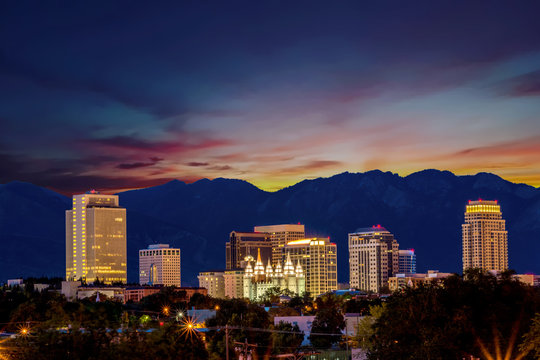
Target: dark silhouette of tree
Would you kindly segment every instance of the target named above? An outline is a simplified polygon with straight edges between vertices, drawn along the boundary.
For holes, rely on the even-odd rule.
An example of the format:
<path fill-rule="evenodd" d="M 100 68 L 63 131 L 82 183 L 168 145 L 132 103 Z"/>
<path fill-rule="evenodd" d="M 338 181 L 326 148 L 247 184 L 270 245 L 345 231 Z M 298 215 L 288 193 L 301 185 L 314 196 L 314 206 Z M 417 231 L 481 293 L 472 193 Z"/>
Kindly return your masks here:
<path fill-rule="evenodd" d="M 315 348 L 324 349 L 329 348 L 341 340 L 341 335 L 337 335 L 345 328 L 345 320 L 343 315 L 341 312 L 341 302 L 339 298 L 332 294 L 328 294 L 318 297 L 314 305 L 317 309 L 316 317 L 313 322 L 309 339 L 311 343 Z M 317 333 L 328 334 L 330 335 L 317 335 Z"/>
<path fill-rule="evenodd" d="M 369 355 L 370 359 L 460 359 L 472 355 L 476 357 L 487 358 L 494 355 L 499 351 L 504 354 L 508 351 L 517 356 L 517 342 L 528 329 L 534 314 L 540 307 L 540 298 L 538 290 L 512 279 L 511 273 L 503 274 L 498 279 L 482 270 L 474 269 L 466 272 L 463 278 L 456 275 L 445 279 L 442 283 L 422 286 L 414 289 L 409 288 L 390 297 L 381 316 L 374 326 L 373 348 Z M 524 359 L 534 359 L 529 353 Z"/>
<path fill-rule="evenodd" d="M 293 353 L 299 347 L 300 347 L 304 339 L 304 333 L 300 331 L 298 325 L 293 325 L 289 323 L 281 322 L 274 326 L 274 330 L 294 332 L 301 333 L 299 334 L 273 332 L 271 335 L 273 354 Z"/>

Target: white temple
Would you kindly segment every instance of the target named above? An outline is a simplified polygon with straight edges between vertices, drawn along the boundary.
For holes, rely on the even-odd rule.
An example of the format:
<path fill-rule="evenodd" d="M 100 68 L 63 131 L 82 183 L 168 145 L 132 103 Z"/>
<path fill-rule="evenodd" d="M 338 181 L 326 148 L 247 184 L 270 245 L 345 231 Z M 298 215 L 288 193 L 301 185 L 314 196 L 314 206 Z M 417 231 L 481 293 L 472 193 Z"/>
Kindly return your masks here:
<path fill-rule="evenodd" d="M 244 297 L 253 301 L 261 298 L 269 289 L 274 288 L 286 289 L 298 295 L 302 295 L 306 290 L 306 281 L 302 267 L 298 261 L 295 269 L 288 253 L 283 269 L 279 262 L 274 270 L 269 259 L 266 270 L 262 262 L 259 249 L 257 260 L 253 269 L 249 261 L 246 267 L 244 274 Z"/>

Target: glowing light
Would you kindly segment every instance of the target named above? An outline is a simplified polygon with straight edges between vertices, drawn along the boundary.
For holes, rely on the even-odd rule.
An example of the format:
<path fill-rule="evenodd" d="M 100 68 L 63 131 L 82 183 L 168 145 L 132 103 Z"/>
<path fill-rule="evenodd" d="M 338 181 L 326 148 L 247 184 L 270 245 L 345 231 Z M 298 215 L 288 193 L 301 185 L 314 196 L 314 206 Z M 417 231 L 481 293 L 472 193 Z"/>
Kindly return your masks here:
<path fill-rule="evenodd" d="M 169 316 L 170 312 L 170 308 L 168 306 L 164 306 L 162 309 L 162 313 L 167 316 Z"/>
<path fill-rule="evenodd" d="M 30 335 L 30 328 L 28 324 L 24 325 L 19 325 L 18 328 L 19 335 L 25 337 L 29 335 Z"/>
<path fill-rule="evenodd" d="M 194 336 L 198 336 L 199 333 L 197 329 L 201 324 L 197 323 L 197 322 L 196 318 L 187 316 L 182 319 L 180 327 L 180 332 L 181 336 L 184 336 L 187 340 L 188 336 L 192 342 Z"/>

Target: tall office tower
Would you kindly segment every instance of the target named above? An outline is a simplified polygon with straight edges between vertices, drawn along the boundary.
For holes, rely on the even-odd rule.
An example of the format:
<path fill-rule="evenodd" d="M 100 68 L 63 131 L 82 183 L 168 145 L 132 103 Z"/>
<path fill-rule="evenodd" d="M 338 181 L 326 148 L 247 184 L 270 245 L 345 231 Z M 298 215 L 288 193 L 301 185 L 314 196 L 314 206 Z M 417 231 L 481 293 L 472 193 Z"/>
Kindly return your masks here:
<path fill-rule="evenodd" d="M 168 244 L 156 244 L 154 245 L 149 245 L 147 249 L 139 250 L 139 284 L 144 285 L 144 284 L 155 285 L 161 284 L 161 285 L 181 287 L 181 251 L 177 248 L 170 248 Z"/>
<path fill-rule="evenodd" d="M 335 243 L 330 242 L 329 238 L 313 238 L 309 239 L 304 239 L 289 241 L 284 248 L 284 253 L 289 256 L 293 264 L 299 264 L 303 270 L 306 280 L 306 292 L 309 292 L 311 296 L 316 296 L 333 290 L 337 290 L 337 247 Z"/>
<path fill-rule="evenodd" d="M 471 201 L 466 205 L 465 218 L 465 222 L 462 226 L 463 264 L 463 270 L 470 268 L 480 268 L 488 270 L 506 270 L 508 266 L 507 233 L 505 229 L 505 220 L 502 219 L 502 215 L 500 207 L 496 201 L 480 200 L 476 201 Z"/>
<path fill-rule="evenodd" d="M 413 248 L 408 250 L 399 250 L 398 252 L 399 256 L 398 273 L 403 274 L 416 274 L 416 256 Z"/>
<path fill-rule="evenodd" d="M 256 258 L 258 249 L 260 249 L 262 259 L 266 263 L 272 256 L 272 242 L 268 233 L 258 232 L 242 232 L 232 231 L 230 234 L 229 240 L 226 244 L 226 269 L 228 270 L 241 268 L 245 268 L 245 257 L 249 255 Z"/>
<path fill-rule="evenodd" d="M 287 243 L 291 241 L 305 238 L 305 230 L 304 225 L 298 224 L 281 224 L 279 225 L 255 226 L 253 231 L 258 232 L 267 233 L 270 235 L 270 239 L 272 243 L 272 266 L 283 263 L 286 254 L 282 251 Z"/>
<path fill-rule="evenodd" d="M 93 190 L 85 194 L 73 196 L 72 209 L 66 211 L 66 276 L 67 280 L 84 278 L 89 284 L 98 279 L 108 284 L 115 282 L 127 283 L 126 230 L 126 209 L 119 207 L 118 195 L 102 195 Z"/>
<path fill-rule="evenodd" d="M 358 229 L 355 233 L 350 233 L 348 241 L 349 245 L 349 254 L 350 284 L 351 288 L 356 288 L 367 291 L 380 292 L 381 288 L 388 285 L 388 279 L 397 273 L 399 268 L 398 243 L 394 238 L 394 235 L 383 227 L 379 225 L 369 228 Z"/>

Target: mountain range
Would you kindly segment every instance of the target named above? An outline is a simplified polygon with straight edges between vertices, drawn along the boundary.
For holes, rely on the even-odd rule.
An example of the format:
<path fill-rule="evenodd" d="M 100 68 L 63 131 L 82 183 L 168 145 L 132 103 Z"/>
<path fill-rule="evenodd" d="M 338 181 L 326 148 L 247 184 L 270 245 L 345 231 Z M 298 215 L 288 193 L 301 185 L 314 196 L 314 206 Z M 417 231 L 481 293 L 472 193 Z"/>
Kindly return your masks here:
<path fill-rule="evenodd" d="M 203 179 L 190 184 L 175 180 L 159 186 L 119 193 L 121 206 L 127 209 L 128 282 L 138 282 L 138 251 L 153 243 L 167 243 L 182 250 L 182 280 L 185 285 L 197 286 L 197 272 L 212 269 L 222 269 L 225 265 L 225 244 L 231 231 L 253 231 L 253 226 L 286 223 L 305 223 L 307 236 L 328 236 L 338 245 L 338 281 L 348 282 L 348 261 L 347 234 L 359 228 L 380 224 L 393 233 L 402 248 L 414 248 L 417 256 L 417 268 L 419 272 L 435 269 L 445 272 L 461 272 L 461 226 L 467 201 L 478 199 L 497 199 L 501 205 L 508 232 L 509 265 L 519 273 L 540 273 L 540 190 L 531 186 L 512 183 L 490 173 L 482 173 L 466 176 L 457 176 L 447 171 L 425 170 L 403 177 L 393 173 L 376 170 L 363 173 L 342 173 L 331 177 L 306 180 L 276 192 L 266 192 L 243 180 L 218 178 L 213 180 Z M 0 186 L 0 283 L 9 278 L 36 276 L 65 276 L 65 210 L 69 209 L 71 201 L 68 197 L 35 185 L 15 181 Z"/>

